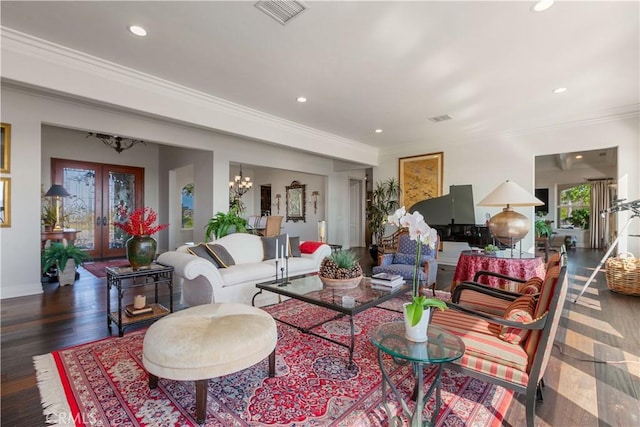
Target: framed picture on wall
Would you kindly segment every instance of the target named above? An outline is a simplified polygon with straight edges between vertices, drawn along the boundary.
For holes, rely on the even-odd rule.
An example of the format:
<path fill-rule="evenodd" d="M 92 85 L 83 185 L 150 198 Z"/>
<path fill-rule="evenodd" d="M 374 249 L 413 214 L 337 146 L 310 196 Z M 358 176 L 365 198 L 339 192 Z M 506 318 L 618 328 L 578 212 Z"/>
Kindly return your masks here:
<path fill-rule="evenodd" d="M 1 143 L 0 152 L 0 173 L 10 173 L 10 153 L 11 131 L 11 124 L 1 123 L 0 126 L 0 145 Z"/>
<path fill-rule="evenodd" d="M 10 200 L 11 194 L 10 183 L 10 178 L 0 178 L 0 227 L 10 227 L 11 223 L 11 214 Z"/>
<path fill-rule="evenodd" d="M 400 199 L 400 206 L 404 206 L 408 210 L 417 202 L 428 199 L 441 196 L 443 191 L 443 152 L 435 153 L 399 158 L 399 182 L 401 190 Z"/>

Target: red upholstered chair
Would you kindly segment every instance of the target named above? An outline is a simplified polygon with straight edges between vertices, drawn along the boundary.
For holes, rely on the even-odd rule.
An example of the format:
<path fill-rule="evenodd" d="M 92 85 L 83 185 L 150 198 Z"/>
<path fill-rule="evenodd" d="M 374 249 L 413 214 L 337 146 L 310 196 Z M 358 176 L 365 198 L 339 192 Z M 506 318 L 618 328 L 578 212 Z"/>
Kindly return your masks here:
<path fill-rule="evenodd" d="M 432 323 L 447 329 L 461 338 L 465 344 L 466 350 L 462 358 L 449 364 L 449 368 L 490 383 L 496 384 L 525 395 L 526 423 L 527 427 L 534 427 L 536 398 L 542 400 L 543 375 L 549 359 L 567 293 L 567 268 L 564 262 L 562 266 L 552 267 L 547 273 L 539 294 L 523 296 L 479 285 L 472 291 L 476 293 L 487 293 L 497 301 L 507 301 L 506 306 L 501 314 L 492 314 L 467 308 L 455 303 L 448 303 L 450 310 L 442 311 L 436 310 L 432 317 Z"/>

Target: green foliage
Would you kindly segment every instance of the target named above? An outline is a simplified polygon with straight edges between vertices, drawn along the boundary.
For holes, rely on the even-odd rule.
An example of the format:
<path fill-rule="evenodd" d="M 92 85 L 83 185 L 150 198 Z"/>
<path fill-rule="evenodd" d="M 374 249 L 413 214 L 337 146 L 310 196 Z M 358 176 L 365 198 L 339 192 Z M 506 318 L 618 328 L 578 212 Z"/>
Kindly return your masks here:
<path fill-rule="evenodd" d="M 338 251 L 334 252 L 329 256 L 336 264 L 340 268 L 350 269 L 354 267 L 358 263 L 358 259 L 355 253 L 349 250 L 342 251 Z"/>
<path fill-rule="evenodd" d="M 412 302 L 406 306 L 406 315 L 410 322 L 411 326 L 416 326 L 420 321 L 422 317 L 425 307 L 433 307 L 442 310 L 448 309 L 445 302 L 439 299 L 435 298 L 429 298 L 422 296 L 414 296 Z"/>
<path fill-rule="evenodd" d="M 217 239 L 230 233 L 233 226 L 236 232 L 246 232 L 247 221 L 238 215 L 238 206 L 236 205 L 230 209 L 228 213 L 219 212 L 212 218 L 208 222 L 205 228 L 205 241 L 211 241 L 213 236 Z"/>
<path fill-rule="evenodd" d="M 588 209 L 574 209 L 571 215 L 566 219 L 575 227 L 583 229 L 588 229 L 590 215 Z"/>
<path fill-rule="evenodd" d="M 561 191 L 560 200 L 561 204 L 573 204 L 590 205 L 590 188 L 588 184 L 582 184 Z"/>
<path fill-rule="evenodd" d="M 42 252 L 41 260 L 44 274 L 45 273 L 56 264 L 60 271 L 64 271 L 68 260 L 72 258 L 75 262 L 76 266 L 82 265 L 86 261 L 90 259 L 88 252 L 84 249 L 79 248 L 71 244 L 53 243 Z"/>
<path fill-rule="evenodd" d="M 484 251 L 487 252 L 491 253 L 492 252 L 497 252 L 499 249 L 499 247 L 492 244 L 491 244 L 484 246 Z"/>
<path fill-rule="evenodd" d="M 387 217 L 398 209 L 398 199 L 401 192 L 400 186 L 397 180 L 393 177 L 383 182 L 377 182 L 372 195 L 371 206 L 369 210 L 370 224 L 370 228 L 375 237 L 376 242 L 380 242 L 384 236 L 385 226 L 387 221 Z"/>
<path fill-rule="evenodd" d="M 552 229 L 550 225 L 546 220 L 539 219 L 535 221 L 535 231 L 536 237 L 547 237 L 551 236 L 552 230 Z"/>

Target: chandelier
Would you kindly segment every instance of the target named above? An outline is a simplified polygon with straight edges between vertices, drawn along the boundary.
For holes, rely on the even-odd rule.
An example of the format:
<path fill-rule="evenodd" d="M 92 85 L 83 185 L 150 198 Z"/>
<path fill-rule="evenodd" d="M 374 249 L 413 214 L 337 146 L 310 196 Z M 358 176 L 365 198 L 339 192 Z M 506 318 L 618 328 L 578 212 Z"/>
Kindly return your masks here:
<path fill-rule="evenodd" d="M 233 194 L 235 198 L 240 198 L 247 192 L 252 188 L 253 184 L 250 177 L 243 177 L 242 166 L 241 164 L 239 174 L 235 176 L 234 181 L 229 181 L 229 189 Z"/>
<path fill-rule="evenodd" d="M 118 153 L 130 148 L 139 143 L 147 144 L 143 140 L 139 140 L 130 138 L 125 138 L 118 136 L 114 136 L 106 134 L 96 133 L 90 133 L 86 137 L 93 136 L 100 140 L 106 145 L 114 149 Z"/>

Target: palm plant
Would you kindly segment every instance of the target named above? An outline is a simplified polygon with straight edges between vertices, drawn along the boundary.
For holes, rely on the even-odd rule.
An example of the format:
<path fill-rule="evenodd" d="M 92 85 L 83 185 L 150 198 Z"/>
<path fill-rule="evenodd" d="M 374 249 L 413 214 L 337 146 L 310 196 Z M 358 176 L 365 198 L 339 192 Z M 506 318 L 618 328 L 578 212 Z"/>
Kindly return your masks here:
<path fill-rule="evenodd" d="M 399 202 L 398 200 L 401 193 L 400 185 L 396 179 L 392 177 L 383 182 L 377 182 L 372 194 L 371 206 L 369 211 L 370 223 L 370 228 L 375 238 L 376 243 L 380 242 L 383 238 L 387 221 L 387 217 L 395 211 L 398 207 Z"/>

